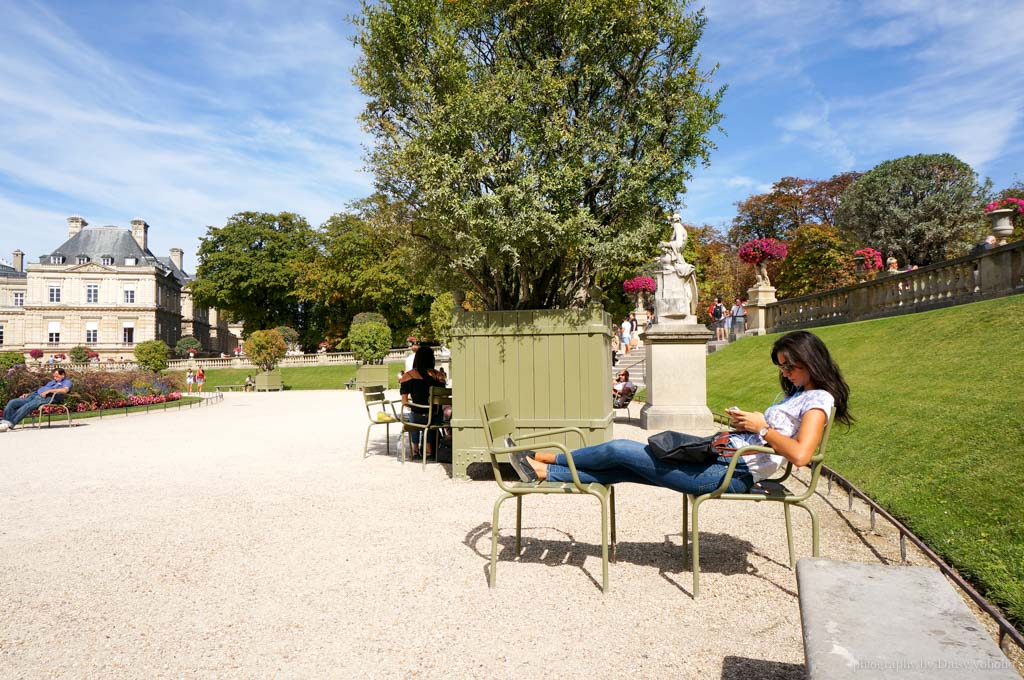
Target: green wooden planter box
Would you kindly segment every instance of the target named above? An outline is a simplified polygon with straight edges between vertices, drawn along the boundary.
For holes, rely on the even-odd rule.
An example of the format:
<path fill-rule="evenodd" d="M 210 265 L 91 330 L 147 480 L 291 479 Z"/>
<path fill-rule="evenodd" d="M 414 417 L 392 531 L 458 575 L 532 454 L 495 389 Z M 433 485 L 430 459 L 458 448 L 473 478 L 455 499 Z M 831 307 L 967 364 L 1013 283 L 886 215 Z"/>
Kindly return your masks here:
<path fill-rule="evenodd" d="M 359 389 L 370 386 L 380 385 L 386 388 L 388 387 L 388 366 L 385 364 L 362 364 L 357 367 L 356 376 L 356 387 Z"/>
<path fill-rule="evenodd" d="M 488 461 L 479 412 L 481 404 L 498 399 L 508 399 L 513 405 L 515 415 L 522 431 L 535 431 L 571 426 L 584 430 L 587 446 L 610 440 L 614 413 L 611 405 L 610 318 L 599 306 L 583 310 L 543 310 L 512 312 L 456 312 L 453 322 L 451 348 L 451 375 L 453 390 L 453 476 L 465 478 L 469 464 Z M 575 434 L 554 438 L 574 449 L 581 445 Z"/>
<path fill-rule="evenodd" d="M 275 390 L 278 391 L 283 390 L 283 383 L 281 371 L 278 367 L 268 372 L 260 372 L 255 375 L 255 392 Z"/>

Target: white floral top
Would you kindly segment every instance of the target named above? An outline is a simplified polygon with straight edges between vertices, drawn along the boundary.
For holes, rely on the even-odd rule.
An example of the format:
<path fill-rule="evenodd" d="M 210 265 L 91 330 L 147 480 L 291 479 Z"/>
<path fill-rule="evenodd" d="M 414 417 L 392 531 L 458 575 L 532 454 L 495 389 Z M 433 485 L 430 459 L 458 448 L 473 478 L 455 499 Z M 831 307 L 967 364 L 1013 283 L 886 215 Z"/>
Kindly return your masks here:
<path fill-rule="evenodd" d="M 817 409 L 823 411 L 827 419 L 834 405 L 834 397 L 828 392 L 819 388 L 796 393 L 782 401 L 769 407 L 764 413 L 769 426 L 787 437 L 795 438 L 800 428 L 803 416 L 808 410 Z M 751 472 L 756 483 L 773 475 L 784 460 L 783 456 L 764 453 L 745 455 L 743 461 Z M 766 441 L 756 433 L 737 433 L 730 437 L 730 445 L 738 448 L 747 445 L 766 445 Z"/>

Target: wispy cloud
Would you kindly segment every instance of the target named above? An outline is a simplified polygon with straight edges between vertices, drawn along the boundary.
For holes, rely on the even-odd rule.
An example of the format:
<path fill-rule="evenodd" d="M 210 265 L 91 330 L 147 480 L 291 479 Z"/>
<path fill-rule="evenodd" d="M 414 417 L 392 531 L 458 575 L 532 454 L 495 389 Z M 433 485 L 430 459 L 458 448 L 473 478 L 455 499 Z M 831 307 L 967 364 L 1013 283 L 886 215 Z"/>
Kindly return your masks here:
<path fill-rule="evenodd" d="M 355 118 L 363 103 L 351 85 L 349 70 L 354 60 L 342 8 L 311 3 L 300 11 L 252 3 L 236 6 L 225 21 L 216 21 L 215 9 L 158 7 L 159 21 L 125 12 L 125 44 L 108 50 L 79 15 L 71 18 L 40 3 L 14 6 L 0 29 L 0 122 L 6 133 L 0 152 L 0 240 L 34 255 L 54 248 L 64 237 L 63 217 L 80 211 L 94 224 L 124 224 L 140 215 L 151 223 L 154 251 L 181 245 L 190 254 L 207 224 L 222 225 L 228 216 L 240 210 L 297 211 L 317 223 L 372 190 L 372 178 L 362 172 L 361 143 L 366 141 Z M 170 52 L 189 55 L 178 62 L 160 59 L 156 51 L 132 52 L 130 48 L 158 42 Z M 27 233 L 21 219 L 48 220 Z"/>

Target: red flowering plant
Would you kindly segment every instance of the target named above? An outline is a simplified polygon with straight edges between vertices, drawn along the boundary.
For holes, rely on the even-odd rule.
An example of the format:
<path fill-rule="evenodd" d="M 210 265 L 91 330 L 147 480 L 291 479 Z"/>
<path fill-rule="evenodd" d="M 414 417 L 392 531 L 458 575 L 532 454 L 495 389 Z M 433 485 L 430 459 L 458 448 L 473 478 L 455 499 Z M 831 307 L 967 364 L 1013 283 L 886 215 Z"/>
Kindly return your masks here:
<path fill-rule="evenodd" d="M 985 206 L 984 212 L 987 213 L 1002 209 L 1014 209 L 1018 215 L 1024 215 L 1024 199 L 1012 197 L 1006 197 L 992 202 Z"/>
<path fill-rule="evenodd" d="M 859 265 L 863 271 L 874 271 L 882 269 L 883 265 L 882 254 L 878 251 L 870 247 L 866 247 L 856 250 L 854 253 L 855 258 L 860 257 L 864 261 Z"/>
<path fill-rule="evenodd" d="M 739 251 L 739 256 L 742 261 L 751 264 L 759 264 L 771 260 L 781 260 L 785 259 L 788 253 L 787 243 L 773 238 L 763 238 L 749 241 L 742 245 Z"/>
<path fill-rule="evenodd" d="M 655 280 L 648 276 L 638 276 L 623 282 L 623 286 L 624 292 L 628 295 L 632 295 L 640 293 L 654 293 L 658 287 Z"/>

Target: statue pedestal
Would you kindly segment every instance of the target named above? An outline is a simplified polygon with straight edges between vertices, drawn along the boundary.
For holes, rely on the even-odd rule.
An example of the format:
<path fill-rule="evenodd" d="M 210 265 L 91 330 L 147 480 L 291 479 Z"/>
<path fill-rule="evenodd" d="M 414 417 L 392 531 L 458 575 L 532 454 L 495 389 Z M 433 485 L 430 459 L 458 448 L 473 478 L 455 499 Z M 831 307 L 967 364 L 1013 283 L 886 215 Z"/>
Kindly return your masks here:
<path fill-rule="evenodd" d="M 776 288 L 769 286 L 753 287 L 748 290 L 747 315 L 747 329 L 745 335 L 763 335 L 767 333 L 767 306 L 778 301 L 775 295 Z"/>
<path fill-rule="evenodd" d="M 707 343 L 713 334 L 691 317 L 686 320 L 652 325 L 641 335 L 646 347 L 646 363 L 645 380 L 648 402 L 641 411 L 641 425 L 644 429 L 659 431 L 669 429 L 695 434 L 704 434 L 716 431 L 712 414 L 707 406 L 706 387 L 706 369 Z"/>

